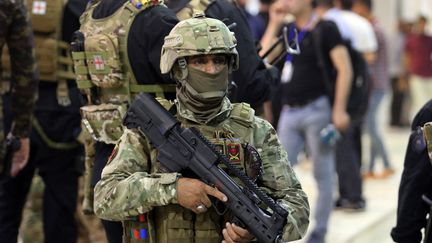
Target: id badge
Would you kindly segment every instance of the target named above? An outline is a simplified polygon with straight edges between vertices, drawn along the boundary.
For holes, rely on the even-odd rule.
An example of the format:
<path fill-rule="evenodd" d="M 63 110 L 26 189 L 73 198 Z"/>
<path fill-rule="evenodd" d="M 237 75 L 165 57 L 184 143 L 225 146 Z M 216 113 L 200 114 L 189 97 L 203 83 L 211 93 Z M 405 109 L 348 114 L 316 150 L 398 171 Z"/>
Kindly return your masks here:
<path fill-rule="evenodd" d="M 291 81 L 292 76 L 293 72 L 293 66 L 291 61 L 286 61 L 282 70 L 281 78 L 281 82 L 283 83 L 287 83 Z"/>

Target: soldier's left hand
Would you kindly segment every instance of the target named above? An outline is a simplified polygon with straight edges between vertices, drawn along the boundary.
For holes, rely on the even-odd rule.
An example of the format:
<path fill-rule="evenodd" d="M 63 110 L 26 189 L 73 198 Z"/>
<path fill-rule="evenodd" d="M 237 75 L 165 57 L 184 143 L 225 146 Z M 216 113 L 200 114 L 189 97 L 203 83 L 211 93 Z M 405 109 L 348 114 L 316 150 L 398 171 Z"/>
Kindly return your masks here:
<path fill-rule="evenodd" d="M 225 227 L 222 232 L 225 239 L 221 242 L 223 243 L 227 243 L 244 242 L 250 242 L 254 237 L 249 231 L 236 225 L 232 223 L 227 222 Z"/>
<path fill-rule="evenodd" d="M 349 127 L 350 123 L 350 117 L 348 113 L 344 110 L 333 110 L 332 116 L 332 120 L 334 125 L 338 131 L 344 131 Z"/>

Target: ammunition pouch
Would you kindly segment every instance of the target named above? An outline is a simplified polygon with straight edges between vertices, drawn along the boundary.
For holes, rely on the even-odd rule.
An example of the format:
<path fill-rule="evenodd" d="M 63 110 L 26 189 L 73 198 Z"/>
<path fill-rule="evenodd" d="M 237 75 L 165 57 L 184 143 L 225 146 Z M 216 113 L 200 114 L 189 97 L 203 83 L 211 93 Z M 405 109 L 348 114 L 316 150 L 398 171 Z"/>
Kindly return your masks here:
<path fill-rule="evenodd" d="M 107 88 L 117 88 L 122 87 L 126 83 L 125 80 L 126 76 L 122 69 L 119 54 L 119 39 L 115 36 L 111 36 L 108 34 L 97 34 L 90 37 L 85 40 L 85 50 L 86 60 L 92 83 L 98 87 Z"/>
<path fill-rule="evenodd" d="M 82 121 L 84 126 L 93 139 L 97 141 L 102 142 L 109 144 L 116 144 L 120 138 L 123 132 L 122 120 L 127 110 L 127 105 L 125 104 L 118 105 L 114 104 L 103 104 L 99 105 L 88 105 L 81 108 Z"/>
<path fill-rule="evenodd" d="M 215 243 L 221 241 L 220 235 L 221 231 L 219 223 L 219 217 L 211 207 L 208 212 L 198 215 L 189 210 L 184 208 L 177 204 L 172 204 L 162 207 L 157 207 L 154 209 L 155 227 L 157 230 L 156 234 L 157 242 L 200 243 Z"/>
<path fill-rule="evenodd" d="M 44 1 L 38 0 L 27 0 L 27 8 L 29 12 L 30 18 L 31 16 L 32 25 L 34 32 L 39 33 L 52 33 L 58 31 L 59 27 L 59 23 L 61 23 L 62 19 L 62 14 L 63 10 L 64 2 L 63 0 L 52 0 L 48 1 L 48 0 Z"/>

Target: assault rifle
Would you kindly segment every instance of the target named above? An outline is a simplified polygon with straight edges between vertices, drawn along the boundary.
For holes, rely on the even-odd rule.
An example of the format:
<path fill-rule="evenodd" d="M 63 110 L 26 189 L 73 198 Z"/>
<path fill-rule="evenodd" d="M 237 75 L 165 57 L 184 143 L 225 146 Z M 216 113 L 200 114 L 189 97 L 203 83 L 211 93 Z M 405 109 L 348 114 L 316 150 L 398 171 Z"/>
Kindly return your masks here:
<path fill-rule="evenodd" d="M 0 179 L 6 178 L 10 176 L 11 167 L 12 165 L 12 161 L 14 153 L 20 149 L 21 145 L 21 143 L 19 137 L 11 136 L 13 137 L 9 137 L 5 140 L 6 144 L 3 158 L 0 158 Z"/>
<path fill-rule="evenodd" d="M 211 186 L 215 186 L 228 197 L 228 201 L 224 203 L 226 208 L 230 209 L 240 224 L 247 229 L 261 242 L 265 243 L 282 242 L 282 234 L 288 214 L 286 210 L 276 203 L 253 183 L 249 177 L 232 165 L 228 159 L 216 150 L 214 145 L 207 140 L 196 128 L 182 128 L 176 119 L 150 95 L 142 93 L 137 95 L 130 107 L 124 119 L 124 125 L 130 129 L 135 128 L 144 136 L 149 139 L 154 147 L 159 150 L 158 160 L 168 172 L 179 172 L 186 169 L 191 171 L 204 182 Z M 221 162 L 244 184 L 243 188 L 239 185 L 217 165 Z M 213 201 L 213 205 L 218 213 L 223 214 L 215 204 L 221 201 Z M 265 205 L 271 212 L 258 205 Z"/>

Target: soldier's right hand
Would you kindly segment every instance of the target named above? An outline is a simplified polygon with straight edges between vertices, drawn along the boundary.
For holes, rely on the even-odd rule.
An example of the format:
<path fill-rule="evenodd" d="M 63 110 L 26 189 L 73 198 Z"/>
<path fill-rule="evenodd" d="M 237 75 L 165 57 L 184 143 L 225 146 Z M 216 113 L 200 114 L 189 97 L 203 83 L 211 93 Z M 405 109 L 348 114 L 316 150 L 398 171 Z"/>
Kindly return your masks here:
<path fill-rule="evenodd" d="M 197 214 L 205 212 L 207 208 L 211 207 L 211 202 L 208 195 L 215 197 L 219 200 L 225 202 L 228 200 L 226 196 L 215 187 L 211 187 L 197 179 L 185 178 L 179 178 L 177 182 L 177 189 L 178 201 L 180 205 L 191 210 Z M 205 206 L 205 208 L 199 207 L 201 205 Z"/>
<path fill-rule="evenodd" d="M 12 159 L 11 172 L 11 177 L 15 177 L 27 164 L 29 158 L 30 146 L 30 142 L 29 138 L 20 138 L 20 141 L 21 145 L 18 151 L 15 152 Z"/>
<path fill-rule="evenodd" d="M 270 21 L 274 24 L 281 25 L 289 12 L 288 6 L 284 0 L 275 0 L 271 5 L 269 11 L 269 15 Z"/>

